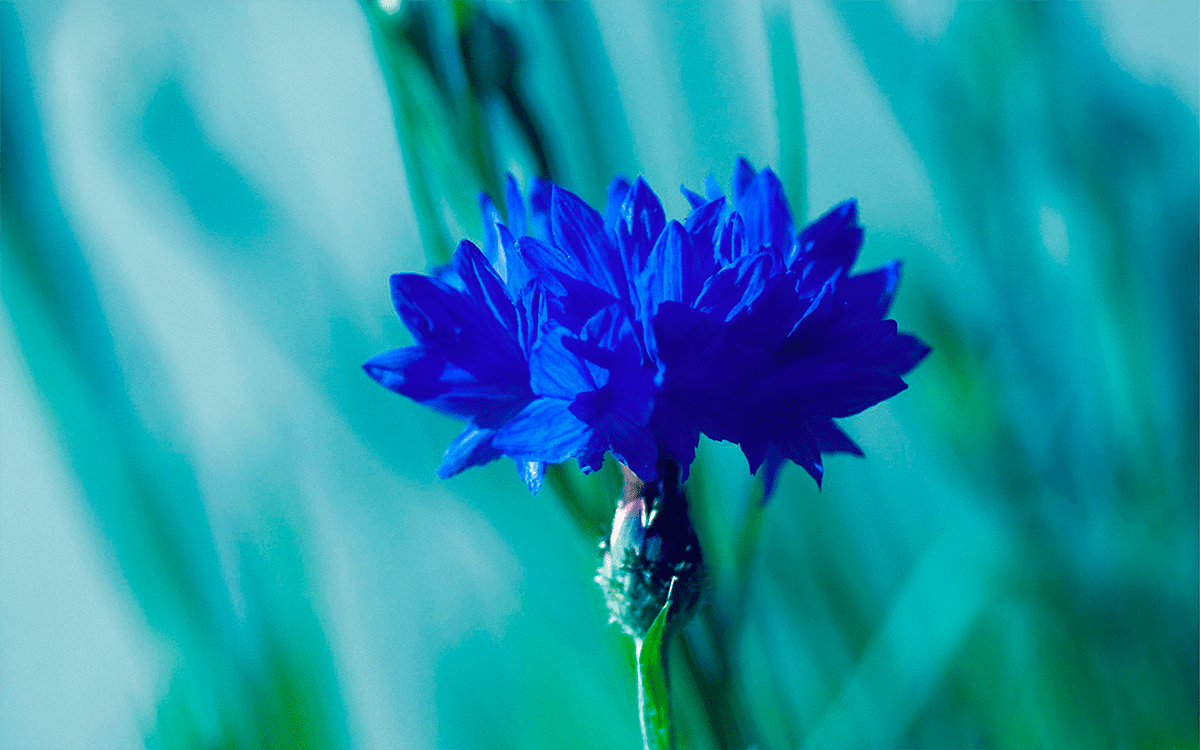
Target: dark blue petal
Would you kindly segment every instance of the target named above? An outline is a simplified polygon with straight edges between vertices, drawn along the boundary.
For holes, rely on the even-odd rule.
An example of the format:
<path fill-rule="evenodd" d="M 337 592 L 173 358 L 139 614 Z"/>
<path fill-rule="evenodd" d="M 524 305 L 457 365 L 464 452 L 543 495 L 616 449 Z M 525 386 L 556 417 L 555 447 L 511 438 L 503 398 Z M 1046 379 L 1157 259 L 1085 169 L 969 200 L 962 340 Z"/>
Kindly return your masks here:
<path fill-rule="evenodd" d="M 907 386 L 897 375 L 840 363 L 826 364 L 815 364 L 806 359 L 802 359 L 760 380 L 751 398 L 750 404 L 768 419 L 776 419 L 783 413 L 812 417 L 825 417 L 836 418 L 854 415 L 903 391 Z"/>
<path fill-rule="evenodd" d="M 393 305 L 397 313 L 418 343 L 424 343 L 434 336 L 438 327 L 444 324 L 453 326 L 458 316 L 451 314 L 450 310 L 460 310 L 470 301 L 458 291 L 440 281 L 417 274 L 393 274 L 389 280 Z"/>
<path fill-rule="evenodd" d="M 580 332 L 587 323 L 600 311 L 612 306 L 617 299 L 603 289 L 594 288 L 590 283 L 553 271 L 554 281 L 558 282 L 558 288 L 563 290 L 562 294 L 551 295 L 548 304 L 549 315 L 556 322 L 575 332 Z"/>
<path fill-rule="evenodd" d="M 762 293 L 772 275 L 774 261 L 770 253 L 763 252 L 744 256 L 716 273 L 705 286 L 695 304 L 696 308 L 728 321 L 754 303 Z"/>
<path fill-rule="evenodd" d="M 519 237 L 526 234 L 526 225 L 527 221 L 525 204 L 514 176 L 510 173 L 506 176 L 505 191 L 505 197 L 508 219 L 507 224 L 514 236 Z"/>
<path fill-rule="evenodd" d="M 636 371 L 642 367 L 643 361 L 641 348 L 638 344 L 632 322 L 619 306 L 614 304 L 597 311 L 583 326 L 578 339 L 564 339 L 564 345 L 579 356 L 608 370 Z"/>
<path fill-rule="evenodd" d="M 779 473 L 786 458 L 777 447 L 771 446 L 768 450 L 760 471 L 760 475 L 763 483 L 763 496 L 761 501 L 764 505 L 774 493 Z"/>
<path fill-rule="evenodd" d="M 902 264 L 900 260 L 892 260 L 877 269 L 848 277 L 841 285 L 841 297 L 849 312 L 853 317 L 861 319 L 882 318 L 890 308 L 900 279 Z"/>
<path fill-rule="evenodd" d="M 716 247 L 719 241 L 719 236 L 725 217 L 726 198 L 722 197 L 694 206 L 683 224 L 694 242 Z"/>
<path fill-rule="evenodd" d="M 817 419 L 809 422 L 808 427 L 818 447 L 821 452 L 844 453 L 855 455 L 860 457 L 864 455 L 862 449 L 842 430 L 831 419 L 823 420 Z"/>
<path fill-rule="evenodd" d="M 499 249 L 498 234 L 495 227 L 503 224 L 501 217 L 490 197 L 485 193 L 481 192 L 478 197 L 482 220 L 483 240 L 482 252 L 489 262 L 496 266 Z"/>
<path fill-rule="evenodd" d="M 826 343 L 831 335 L 821 333 L 830 323 L 831 318 L 838 310 L 837 305 L 840 299 L 838 283 L 839 278 L 837 274 L 832 278 L 826 281 L 814 296 L 807 298 L 804 310 L 791 326 L 787 351 L 789 355 L 794 356 L 812 351 L 815 342 Z M 797 287 L 797 298 L 801 299 L 803 283 L 801 280 Z M 789 272 L 789 276 L 797 278 L 797 274 Z"/>
<path fill-rule="evenodd" d="M 743 197 L 757 173 L 756 171 L 744 157 L 739 157 L 735 163 L 732 178 L 731 192 L 733 199 L 734 205 L 740 209 L 742 205 Z"/>
<path fill-rule="evenodd" d="M 752 474 L 756 473 L 762 465 L 768 454 L 770 446 L 769 441 L 756 434 L 748 433 L 744 438 L 740 440 L 740 446 L 747 460 L 750 473 Z"/>
<path fill-rule="evenodd" d="M 721 261 L 719 245 L 721 230 L 724 225 L 726 200 L 721 197 L 695 208 L 688 216 L 684 225 L 688 233 L 692 247 L 691 259 L 684 264 L 683 301 L 690 303 L 696 299 L 706 282 L 713 274 Z"/>
<path fill-rule="evenodd" d="M 856 260 L 863 241 L 863 230 L 858 226 L 856 201 L 848 200 L 832 209 L 800 232 L 795 250 L 796 258 L 786 258 L 788 267 L 819 285 L 836 272 L 846 275 Z"/>
<path fill-rule="evenodd" d="M 731 320 L 729 326 L 729 336 L 744 343 L 775 352 L 795 327 L 795 321 L 803 319 L 806 310 L 812 303 L 797 292 L 797 280 L 791 273 L 767 279 L 761 292 L 746 313 Z"/>
<path fill-rule="evenodd" d="M 763 353 L 743 347 L 741 343 L 728 337 L 728 327 L 715 317 L 673 302 L 664 302 L 654 319 L 656 354 L 665 369 L 658 401 L 663 413 L 656 418 L 660 424 L 669 417 L 686 423 L 688 430 L 699 430 L 716 440 L 738 440 L 744 431 L 745 412 L 744 399 L 753 382 L 764 371 Z"/>
<path fill-rule="evenodd" d="M 534 178 L 530 186 L 529 192 L 531 215 L 531 224 L 529 234 L 544 242 L 550 242 L 552 238 L 551 204 L 554 185 L 548 181 L 538 178 Z"/>
<path fill-rule="evenodd" d="M 907 374 L 931 352 L 931 348 L 913 335 L 897 333 L 883 356 L 881 366 L 892 374 L 901 375 Z"/>
<path fill-rule="evenodd" d="M 617 301 L 611 294 L 595 287 L 588 283 L 556 271 L 552 274 L 562 294 L 551 297 L 549 305 L 551 316 L 556 322 L 577 333 L 599 312 L 612 306 Z"/>
<path fill-rule="evenodd" d="M 652 423 L 654 431 L 666 452 L 679 464 L 681 471 L 681 481 L 686 481 L 690 472 L 690 465 L 694 460 L 700 432 L 693 419 L 684 410 L 677 409 L 673 399 L 660 400 L 655 410 Z"/>
<path fill-rule="evenodd" d="M 617 414 L 601 423 L 601 430 L 609 449 L 619 461 L 632 469 L 636 475 L 646 481 L 652 481 L 657 478 L 658 450 L 656 437 L 646 422 L 630 420 L 624 414 Z"/>
<path fill-rule="evenodd" d="M 806 470 L 815 481 L 818 487 L 821 487 L 823 475 L 823 465 L 819 450 L 806 430 L 801 428 L 787 439 L 773 444 L 772 450 L 777 450 L 785 457 Z"/>

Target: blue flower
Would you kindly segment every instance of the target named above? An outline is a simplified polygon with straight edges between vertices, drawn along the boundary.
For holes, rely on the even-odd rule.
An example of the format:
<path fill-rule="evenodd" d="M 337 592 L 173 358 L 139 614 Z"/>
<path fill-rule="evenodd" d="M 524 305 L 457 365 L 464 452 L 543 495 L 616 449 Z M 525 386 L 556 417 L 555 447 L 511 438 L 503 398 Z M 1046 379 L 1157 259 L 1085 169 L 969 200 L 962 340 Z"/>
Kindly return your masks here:
<path fill-rule="evenodd" d="M 902 377 L 930 352 L 927 346 L 886 319 L 901 271 L 897 260 L 865 273 L 851 274 L 863 239 L 854 201 L 843 203 L 797 233 L 780 181 L 769 169 L 758 171 L 739 159 L 728 198 L 710 177 L 702 195 L 683 189 L 693 208 L 683 223 L 667 220 L 660 200 L 644 181 L 613 180 L 603 216 L 572 193 L 537 179 L 529 190 L 529 213 L 513 179 L 507 180 L 505 221 L 487 196 L 480 197 L 485 231 L 483 249 L 463 241 L 452 263 L 429 277 L 407 274 L 392 276 L 393 302 L 416 344 L 378 356 L 364 365 L 367 373 L 387 387 L 468 424 L 447 452 L 438 475 L 445 477 L 505 455 L 514 459 L 532 492 L 539 487 L 546 463 L 576 459 L 584 472 L 598 469 L 608 451 L 648 482 L 657 478 L 660 466 L 677 463 L 685 479 L 701 434 L 740 445 L 753 472 L 761 468 L 767 497 L 785 459 L 804 467 L 820 485 L 823 474 L 822 453 L 863 453 L 833 420 L 857 413 L 905 389 Z"/>

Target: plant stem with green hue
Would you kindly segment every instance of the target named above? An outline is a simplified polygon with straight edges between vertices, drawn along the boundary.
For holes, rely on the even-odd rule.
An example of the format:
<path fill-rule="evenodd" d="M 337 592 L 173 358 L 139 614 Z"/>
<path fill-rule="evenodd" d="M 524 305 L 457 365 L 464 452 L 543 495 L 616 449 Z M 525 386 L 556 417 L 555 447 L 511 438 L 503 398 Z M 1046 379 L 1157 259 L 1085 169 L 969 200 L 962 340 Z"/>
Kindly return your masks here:
<path fill-rule="evenodd" d="M 644 750 L 673 750 L 674 744 L 670 721 L 670 703 L 666 669 L 665 630 L 667 614 L 671 604 L 671 592 L 667 600 L 652 624 L 644 639 L 635 639 L 637 660 L 638 694 L 639 711 Z M 671 585 L 672 592 L 674 587 L 674 579 Z"/>

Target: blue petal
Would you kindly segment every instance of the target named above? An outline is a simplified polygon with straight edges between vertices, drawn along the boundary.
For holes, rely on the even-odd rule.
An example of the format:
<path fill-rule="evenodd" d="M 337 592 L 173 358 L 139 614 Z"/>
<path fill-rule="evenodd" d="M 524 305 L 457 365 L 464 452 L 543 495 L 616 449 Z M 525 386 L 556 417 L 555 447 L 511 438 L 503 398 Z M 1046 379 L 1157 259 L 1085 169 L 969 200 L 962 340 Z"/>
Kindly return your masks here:
<path fill-rule="evenodd" d="M 538 178 L 534 178 L 530 186 L 529 194 L 531 213 L 531 225 L 529 234 L 543 241 L 550 242 L 552 238 L 551 204 L 554 185 L 548 181 Z"/>
<path fill-rule="evenodd" d="M 582 391 L 595 391 L 599 385 L 584 360 L 564 346 L 564 339 L 570 341 L 574 340 L 565 328 L 552 324 L 542 331 L 530 354 L 530 382 L 533 392 L 538 395 L 570 400 Z"/>
<path fill-rule="evenodd" d="M 691 190 L 682 184 L 680 187 L 681 192 L 688 201 L 692 208 L 694 209 L 699 207 L 708 201 L 705 197 Z"/>
<path fill-rule="evenodd" d="M 625 247 L 627 251 L 632 250 L 636 255 L 637 264 L 630 267 L 639 268 L 662 231 L 666 222 L 664 210 L 657 196 L 646 182 L 640 176 L 630 190 L 622 206 L 622 217 L 629 229 L 632 245 Z"/>
<path fill-rule="evenodd" d="M 713 176 L 710 174 L 706 176 L 704 184 L 705 196 L 708 201 L 712 201 L 725 196 L 723 192 Z"/>
<path fill-rule="evenodd" d="M 886 359 L 883 365 L 887 371 L 897 375 L 907 374 L 931 352 L 931 348 L 919 339 L 911 334 L 903 334 L 897 333 L 886 351 Z"/>
<path fill-rule="evenodd" d="M 505 197 L 508 219 L 508 226 L 513 234 L 518 237 L 526 235 L 526 208 L 514 176 L 510 173 L 506 176 L 505 191 Z"/>
<path fill-rule="evenodd" d="M 627 179 L 622 176 L 618 176 L 613 179 L 608 187 L 606 205 L 604 216 L 604 226 L 612 231 L 622 219 L 622 207 L 630 192 L 631 186 Z"/>
<path fill-rule="evenodd" d="M 769 245 L 778 253 L 781 261 L 793 248 L 795 231 L 792 217 L 785 198 L 783 188 L 778 178 L 769 168 L 764 168 L 747 186 L 738 204 L 738 212 L 744 217 L 748 242 L 751 249 L 756 250 Z"/>
<path fill-rule="evenodd" d="M 472 466 L 483 465 L 503 455 L 492 446 L 491 437 L 495 434 L 495 429 L 481 428 L 469 422 L 464 429 L 446 450 L 443 460 L 437 471 L 438 477 L 444 479 L 451 477 Z"/>
<path fill-rule="evenodd" d="M 430 272 L 430 276 L 436 279 L 449 287 L 462 291 L 464 290 L 464 285 L 462 279 L 454 268 L 453 262 L 433 267 Z"/>
<path fill-rule="evenodd" d="M 543 483 L 545 468 L 545 462 L 541 461 L 517 461 L 518 474 L 526 484 L 531 494 L 536 495 Z"/>
<path fill-rule="evenodd" d="M 636 475 L 646 481 L 652 481 L 657 478 L 658 449 L 656 437 L 645 422 L 639 422 L 623 418 L 623 415 L 616 415 L 602 423 L 602 430 L 611 451 L 619 461 L 632 469 Z"/>
<path fill-rule="evenodd" d="M 844 281 L 841 288 L 843 301 L 854 317 L 865 319 L 873 318 L 877 319 L 882 318 L 890 308 L 900 279 L 902 264 L 900 260 L 893 260 L 871 271 L 851 276 Z"/>
<path fill-rule="evenodd" d="M 766 457 L 760 469 L 760 474 L 763 484 L 763 496 L 761 501 L 764 505 L 773 495 L 776 487 L 778 475 L 786 458 L 778 448 L 772 446 L 768 449 Z"/>
<path fill-rule="evenodd" d="M 574 332 L 578 332 L 600 311 L 611 306 L 617 301 L 612 295 L 586 282 L 558 271 L 552 271 L 551 275 L 558 286 L 551 286 L 551 290 L 562 290 L 555 293 L 550 306 L 554 320 Z"/>
<path fill-rule="evenodd" d="M 810 358 L 802 358 L 762 379 L 751 397 L 751 404 L 774 420 L 784 413 L 807 417 L 846 417 L 860 412 L 903 391 L 907 386 L 897 375 L 857 367 L 843 363 L 819 364 L 813 363 Z"/>
<path fill-rule="evenodd" d="M 531 402 L 519 413 L 498 429 L 492 440 L 492 444 L 503 453 L 521 461 L 542 461 L 550 463 L 558 463 L 580 455 L 590 456 L 595 453 L 594 435 L 590 426 L 569 411 L 569 401 L 556 398 L 540 398 Z"/>
<path fill-rule="evenodd" d="M 815 295 L 808 299 L 806 307 L 800 316 L 796 318 L 788 334 L 789 338 L 787 353 L 792 356 L 807 352 L 821 344 L 830 343 L 829 338 L 838 334 L 821 333 L 829 324 L 831 319 L 838 310 L 837 305 L 841 300 L 838 284 L 839 279 L 837 274 L 826 282 Z M 797 276 L 789 271 L 789 276 Z M 798 298 L 800 293 L 797 289 Z"/>
<path fill-rule="evenodd" d="M 501 377 L 484 380 L 422 346 L 414 346 L 389 351 L 367 361 L 363 366 L 364 371 L 383 386 L 447 415 L 461 419 L 473 419 L 482 426 L 492 427 L 510 416 L 533 397 L 526 384 Z"/>
<path fill-rule="evenodd" d="M 745 256 L 749 251 L 745 236 L 744 219 L 737 213 L 733 213 L 725 223 L 722 229 L 718 245 L 717 258 L 724 265 L 735 261 Z"/>
<path fill-rule="evenodd" d="M 467 294 L 476 302 L 483 302 L 506 330 L 514 333 L 517 329 L 516 311 L 501 279 L 477 247 L 465 240 L 460 243 L 454 258 L 454 266 L 463 282 Z"/>
<path fill-rule="evenodd" d="M 715 246 L 718 242 L 720 231 L 723 227 L 724 211 L 727 202 L 723 196 L 716 199 L 694 206 L 692 211 L 688 215 L 684 224 L 694 242 Z"/>
<path fill-rule="evenodd" d="M 544 322 L 548 318 L 546 296 L 541 284 L 536 280 L 530 280 L 518 295 L 518 338 L 523 354 L 528 358 L 538 337 Z"/>
<path fill-rule="evenodd" d="M 773 272 L 773 259 L 770 253 L 763 252 L 744 256 L 716 273 L 707 283 L 695 303 L 696 308 L 728 321 L 753 304 L 762 293 Z"/>
<path fill-rule="evenodd" d="M 749 434 L 740 441 L 740 447 L 747 460 L 749 470 L 752 474 L 756 473 L 763 464 L 768 454 L 770 446 L 769 441 L 757 435 Z"/>
<path fill-rule="evenodd" d="M 698 429 L 716 440 L 738 440 L 744 431 L 745 411 L 743 400 L 753 381 L 763 369 L 762 354 L 747 349 L 727 337 L 728 327 L 711 315 L 671 302 L 664 302 L 653 320 L 658 356 L 665 369 L 658 401 L 663 413 L 658 419 L 659 423 L 668 417 L 686 422 L 690 429 Z"/>
<path fill-rule="evenodd" d="M 579 258 L 561 246 L 530 237 L 522 237 L 516 241 L 517 253 L 532 276 L 544 285 L 547 291 L 562 296 L 567 292 L 560 280 L 561 275 L 581 280 L 590 278 L 588 272 L 581 263 Z"/>
<path fill-rule="evenodd" d="M 488 309 L 483 302 L 431 278 L 414 274 L 399 274 L 391 276 L 392 294 L 397 311 L 418 344 L 484 381 L 517 384 L 528 380 L 528 370 L 522 350 L 517 340 L 515 327 L 509 328 Z"/>
<path fill-rule="evenodd" d="M 482 217 L 483 243 L 482 251 L 487 260 L 495 266 L 497 262 L 499 247 L 496 227 L 503 224 L 501 217 L 490 197 L 485 193 L 481 192 L 478 197 L 481 216 Z"/>
<path fill-rule="evenodd" d="M 681 481 L 686 481 L 690 472 L 690 465 L 694 460 L 700 432 L 691 416 L 676 408 L 674 400 L 660 400 L 655 410 L 652 422 L 655 434 L 668 454 L 679 464 L 681 471 Z"/>
<path fill-rule="evenodd" d="M 732 178 L 731 191 L 735 207 L 741 208 L 743 197 L 756 175 L 756 171 L 744 157 L 739 157 L 735 163 Z"/>
<path fill-rule="evenodd" d="M 525 267 L 516 250 L 514 236 L 504 224 L 495 224 L 497 247 L 497 257 L 493 265 L 499 278 L 504 281 L 509 290 L 510 298 L 514 297 L 528 280 L 530 276 L 529 270 Z"/>
<path fill-rule="evenodd" d="M 632 322 L 618 305 L 610 305 L 597 311 L 582 328 L 578 339 L 564 339 L 564 345 L 579 356 L 610 370 L 632 371 L 640 369 L 643 363 L 641 349 L 637 342 Z"/>
<path fill-rule="evenodd" d="M 860 457 L 864 455 L 862 449 L 842 430 L 829 418 L 828 420 L 812 420 L 808 425 L 809 429 L 821 452 L 844 453 L 855 455 Z"/>
<path fill-rule="evenodd" d="M 835 272 L 840 271 L 845 276 L 856 260 L 863 241 L 863 229 L 857 225 L 857 209 L 855 200 L 848 200 L 835 207 L 800 232 L 795 250 L 796 258 L 787 258 L 789 268 L 807 278 L 812 277 L 817 285 L 822 283 Z"/>
<path fill-rule="evenodd" d="M 663 301 L 683 301 L 684 295 L 683 285 L 686 262 L 692 260 L 692 246 L 687 233 L 680 223 L 673 221 L 658 235 L 641 278 L 641 287 L 656 304 Z"/>
<path fill-rule="evenodd" d="M 683 300 L 689 303 L 696 299 L 704 285 L 716 270 L 719 256 L 719 240 L 722 228 L 726 201 L 721 197 L 695 208 L 688 216 L 684 225 L 689 235 L 692 247 L 691 260 L 684 265 Z"/>
<path fill-rule="evenodd" d="M 450 311 L 457 312 L 469 303 L 469 299 L 443 282 L 417 274 L 394 274 L 389 279 L 393 305 L 397 313 L 418 343 L 424 343 L 434 336 L 440 325 L 447 323 L 451 325 L 458 316 Z"/>
<path fill-rule="evenodd" d="M 784 340 L 795 328 L 797 320 L 802 320 L 806 310 L 812 303 L 797 292 L 797 278 L 791 274 L 767 278 L 761 292 L 746 313 L 730 320 L 728 335 L 746 344 L 776 352 Z"/>
<path fill-rule="evenodd" d="M 801 429 L 788 439 L 775 444 L 772 448 L 781 452 L 783 456 L 805 469 L 815 481 L 818 487 L 821 487 L 823 475 L 823 465 L 819 451 L 813 443 L 811 436 L 807 434 L 807 430 Z"/>
<path fill-rule="evenodd" d="M 625 292 L 625 277 L 623 263 L 617 255 L 616 248 L 604 229 L 603 220 L 598 213 L 575 195 L 558 187 L 553 187 L 551 202 L 551 225 L 554 244 L 571 256 L 586 270 L 587 274 L 582 277 L 615 296 L 622 296 Z"/>

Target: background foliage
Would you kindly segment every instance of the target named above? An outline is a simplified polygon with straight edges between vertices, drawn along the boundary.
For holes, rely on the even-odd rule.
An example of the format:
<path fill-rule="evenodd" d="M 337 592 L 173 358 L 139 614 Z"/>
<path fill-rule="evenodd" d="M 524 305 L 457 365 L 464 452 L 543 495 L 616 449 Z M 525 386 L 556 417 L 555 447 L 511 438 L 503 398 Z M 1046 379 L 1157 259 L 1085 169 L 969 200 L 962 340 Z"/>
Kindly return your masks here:
<path fill-rule="evenodd" d="M 613 174 L 644 174 L 678 218 L 687 208 L 675 185 L 727 177 L 737 154 L 779 171 L 796 214 L 812 218 L 845 197 L 857 196 L 867 234 L 863 267 L 900 255 L 907 263 L 895 317 L 935 347 L 905 394 L 848 422 L 868 459 L 831 458 L 822 493 L 794 468 L 765 509 L 736 449 L 706 442 L 690 489 L 714 584 L 704 611 L 671 651 L 673 697 L 682 747 L 1195 747 L 1198 740 L 1198 239 L 1197 10 L 1195 4 L 829 4 L 780 2 L 478 4 L 164 3 L 35 2 L 1 4 L 3 253 L 0 269 L 0 747 L 621 747 L 638 743 L 633 647 L 609 625 L 591 577 L 620 478 L 564 469 L 533 499 L 504 462 L 440 483 L 432 474 L 457 425 L 376 387 L 357 365 L 408 338 L 388 306 L 386 276 L 436 263 L 461 236 L 480 238 L 475 197 L 512 171 L 523 181 L 540 172 L 596 202 Z"/>

